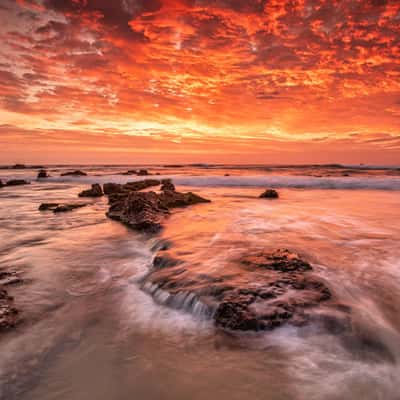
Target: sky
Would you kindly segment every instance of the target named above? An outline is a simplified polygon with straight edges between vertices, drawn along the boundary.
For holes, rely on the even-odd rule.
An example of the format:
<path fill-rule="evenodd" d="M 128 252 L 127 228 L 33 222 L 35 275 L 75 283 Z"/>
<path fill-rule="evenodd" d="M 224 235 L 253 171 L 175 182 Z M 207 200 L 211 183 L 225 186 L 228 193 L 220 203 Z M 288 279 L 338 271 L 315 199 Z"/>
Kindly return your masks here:
<path fill-rule="evenodd" d="M 50 0 L 0 0 L 0 163 L 153 163 L 176 162 L 249 163 L 339 163 L 400 164 L 400 0 Z"/>

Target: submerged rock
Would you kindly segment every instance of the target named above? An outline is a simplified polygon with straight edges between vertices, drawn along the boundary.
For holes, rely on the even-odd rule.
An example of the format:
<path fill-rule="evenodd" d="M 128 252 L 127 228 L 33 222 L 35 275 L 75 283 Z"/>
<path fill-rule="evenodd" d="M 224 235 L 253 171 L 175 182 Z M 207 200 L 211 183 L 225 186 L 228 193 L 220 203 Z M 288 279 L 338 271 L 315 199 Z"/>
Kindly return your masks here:
<path fill-rule="evenodd" d="M 332 296 L 328 287 L 320 280 L 312 274 L 312 266 L 294 253 L 286 249 L 280 249 L 275 251 L 261 251 L 231 260 L 226 269 L 208 274 L 195 272 L 202 269 L 186 264 L 167 252 L 163 252 L 155 258 L 153 268 L 143 282 L 143 289 L 155 296 L 156 300 L 166 305 L 206 316 L 214 319 L 215 324 L 224 329 L 244 331 L 256 331 L 273 329 L 287 323 L 295 325 L 303 325 L 310 320 L 313 309 L 317 309 L 322 302 L 327 302 Z"/>
<path fill-rule="evenodd" d="M 14 179 L 6 182 L 6 186 L 12 186 L 27 185 L 31 183 L 27 181 L 22 179 Z"/>
<path fill-rule="evenodd" d="M 70 204 L 50 203 L 42 203 L 39 207 L 39 211 L 52 211 L 55 213 L 66 212 L 81 208 L 87 205 L 87 203 L 78 203 Z"/>
<path fill-rule="evenodd" d="M 262 193 L 259 197 L 261 198 L 265 198 L 274 199 L 279 198 L 279 195 L 277 191 L 273 189 L 267 189 L 266 191 Z"/>
<path fill-rule="evenodd" d="M 69 171 L 61 174 L 61 176 L 86 176 L 88 175 L 84 172 L 79 170 L 74 170 L 76 171 Z"/>
<path fill-rule="evenodd" d="M 48 178 L 49 176 L 46 170 L 42 169 L 38 172 L 38 174 L 37 178 L 39 179 Z"/>
<path fill-rule="evenodd" d="M 91 185 L 91 189 L 85 190 L 80 193 L 79 192 L 79 197 L 99 197 L 103 196 L 103 191 L 100 185 L 96 183 Z"/>

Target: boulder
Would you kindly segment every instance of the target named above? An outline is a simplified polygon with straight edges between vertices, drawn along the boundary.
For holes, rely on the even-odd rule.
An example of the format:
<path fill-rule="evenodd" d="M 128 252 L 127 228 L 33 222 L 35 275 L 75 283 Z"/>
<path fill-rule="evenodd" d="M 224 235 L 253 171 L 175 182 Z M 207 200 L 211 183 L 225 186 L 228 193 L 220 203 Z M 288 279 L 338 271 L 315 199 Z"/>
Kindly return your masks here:
<path fill-rule="evenodd" d="M 76 171 L 69 171 L 61 174 L 61 176 L 78 176 L 76 177 L 82 176 L 86 176 L 88 175 L 84 172 L 79 170 L 74 170 Z"/>
<path fill-rule="evenodd" d="M 154 179 L 145 179 L 145 180 L 133 182 L 129 182 L 124 185 L 123 184 L 123 189 L 129 191 L 137 191 L 145 189 L 150 187 L 157 186 L 158 186 L 162 183 L 158 180 Z"/>
<path fill-rule="evenodd" d="M 48 178 L 49 176 L 46 170 L 42 169 L 38 172 L 37 178 L 39 179 Z"/>
<path fill-rule="evenodd" d="M 119 221 L 136 230 L 145 232 L 154 233 L 160 230 L 162 226 L 161 223 L 164 216 L 168 213 L 168 209 L 162 206 L 157 194 L 154 192 L 143 192 L 131 191 L 127 196 L 112 203 L 106 215 L 110 218 Z"/>
<path fill-rule="evenodd" d="M 273 189 L 267 189 L 266 191 L 262 193 L 259 197 L 262 198 L 274 199 L 279 198 L 279 195 L 277 191 Z"/>
<path fill-rule="evenodd" d="M 26 185 L 31 183 L 27 181 L 22 179 L 14 179 L 6 182 L 6 186 L 13 186 Z"/>
<path fill-rule="evenodd" d="M 96 183 L 91 185 L 91 189 L 85 190 L 80 193 L 79 192 L 79 197 L 99 197 L 103 196 L 103 191 L 100 185 Z"/>
<path fill-rule="evenodd" d="M 26 169 L 27 167 L 26 165 L 22 164 L 15 164 L 15 165 L 10 168 L 13 169 Z"/>
<path fill-rule="evenodd" d="M 314 311 L 320 315 L 322 304 L 328 308 L 332 294 L 328 287 L 318 277 L 314 276 L 312 266 L 297 254 L 285 249 L 280 249 L 273 251 L 256 251 L 227 261 L 228 265 L 223 269 L 206 269 L 210 273 L 201 273 L 201 261 L 195 265 L 188 265 L 170 250 L 160 252 L 154 260 L 154 266 L 143 282 L 142 288 L 165 305 L 195 313 L 201 311 L 203 315 L 213 319 L 216 326 L 233 331 L 256 331 L 273 329 L 288 324 L 299 326 L 311 321 Z"/>
<path fill-rule="evenodd" d="M 171 191 L 175 191 L 175 187 L 171 179 L 165 179 L 161 180 L 162 187 L 161 185 L 161 191 L 167 191 L 167 190 Z"/>
<path fill-rule="evenodd" d="M 165 190 L 158 196 L 163 206 L 167 208 L 183 207 L 203 203 L 208 203 L 211 201 L 191 192 L 183 193 L 170 190 Z"/>
<path fill-rule="evenodd" d="M 144 169 L 140 169 L 137 173 L 138 176 L 145 176 L 150 175 L 148 171 L 149 170 Z"/>
<path fill-rule="evenodd" d="M 122 186 L 121 184 L 113 183 L 105 183 L 103 186 L 103 191 L 105 195 L 109 195 L 115 193 L 121 192 L 122 190 Z"/>

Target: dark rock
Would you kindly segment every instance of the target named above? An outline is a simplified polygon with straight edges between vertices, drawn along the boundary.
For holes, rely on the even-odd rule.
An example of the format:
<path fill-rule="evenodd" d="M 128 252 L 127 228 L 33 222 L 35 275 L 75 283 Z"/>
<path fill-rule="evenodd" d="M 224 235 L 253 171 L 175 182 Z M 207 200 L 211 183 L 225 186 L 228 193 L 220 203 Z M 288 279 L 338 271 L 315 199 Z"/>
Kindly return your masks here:
<path fill-rule="evenodd" d="M 126 197 L 112 203 L 108 212 L 107 216 L 112 219 L 117 220 L 136 230 L 152 233 L 154 233 L 160 230 L 162 218 L 168 213 L 168 209 L 162 206 L 162 205 L 157 194 L 153 192 L 143 192 L 131 191 Z"/>
<path fill-rule="evenodd" d="M 85 207 L 88 204 L 86 203 L 78 203 L 74 204 L 63 204 L 59 205 L 55 208 L 53 210 L 54 213 L 67 212 L 72 211 L 79 208 Z"/>
<path fill-rule="evenodd" d="M 165 304 L 191 311 L 202 308 L 205 314 L 211 316 L 219 327 L 230 330 L 253 331 L 274 329 L 287 323 L 300 326 L 312 321 L 313 312 L 320 313 L 320 304 L 324 303 L 327 308 L 332 295 L 328 287 L 312 274 L 312 266 L 297 255 L 286 249 L 280 249 L 272 252 L 260 251 L 229 261 L 229 275 L 214 270 L 211 274 L 196 273 L 200 268 L 185 268 L 185 262 L 174 256 L 171 250 L 159 254 L 154 260 L 154 267 L 143 281 L 143 289 L 154 295 L 159 291 L 166 292 L 161 298 L 168 299 Z M 337 304 L 331 308 L 339 315 Z"/>
<path fill-rule="evenodd" d="M 123 184 L 123 189 L 129 191 L 137 191 L 145 189 L 150 187 L 157 186 L 158 186 L 162 183 L 158 180 L 154 179 L 145 179 L 145 180 L 134 182 L 129 182 L 124 185 Z"/>
<path fill-rule="evenodd" d="M 13 186 L 26 185 L 31 183 L 27 181 L 22 179 L 14 179 L 6 182 L 6 186 Z"/>
<path fill-rule="evenodd" d="M 11 272 L 5 271 L 0 271 L 0 288 L 2 284 L 4 286 L 10 285 L 19 284 L 23 283 L 23 279 L 19 277 L 17 273 L 15 271 Z"/>
<path fill-rule="evenodd" d="M 265 198 L 274 199 L 279 198 L 279 195 L 277 191 L 273 189 L 267 189 L 266 191 L 262 193 L 259 197 L 261 198 Z"/>
<path fill-rule="evenodd" d="M 139 173 L 135 170 L 129 170 L 127 171 L 120 174 L 122 175 L 136 175 Z"/>
<path fill-rule="evenodd" d="M 26 165 L 22 164 L 16 164 L 10 168 L 15 169 L 26 169 L 27 167 Z"/>
<path fill-rule="evenodd" d="M 5 185 L 2 181 L 1 179 L 0 181 L 0 188 L 4 187 Z"/>
<path fill-rule="evenodd" d="M 150 175 L 148 171 L 145 169 L 140 169 L 137 173 L 138 176 L 145 176 Z"/>
<path fill-rule="evenodd" d="M 105 195 L 109 195 L 115 193 L 117 193 L 122 191 L 122 186 L 121 184 L 113 183 L 105 183 L 103 186 L 103 190 Z"/>
<path fill-rule="evenodd" d="M 87 205 L 87 203 L 64 204 L 57 203 L 42 203 L 39 207 L 39 211 L 53 211 L 54 213 L 65 212 L 71 211 L 78 208 L 81 208 Z"/>
<path fill-rule="evenodd" d="M 46 170 L 43 169 L 39 171 L 38 174 L 37 178 L 40 179 L 44 178 L 48 178 L 49 176 Z"/>
<path fill-rule="evenodd" d="M 74 171 L 69 171 L 61 174 L 61 176 L 78 176 L 76 177 L 83 176 L 87 176 L 87 174 L 85 172 L 78 170 Z"/>
<path fill-rule="evenodd" d="M 100 185 L 96 183 L 91 185 L 91 189 L 85 190 L 80 193 L 79 192 L 79 197 L 99 197 L 103 196 L 103 191 Z"/>
<path fill-rule="evenodd" d="M 172 179 L 164 179 L 160 181 L 162 185 L 161 187 L 161 191 L 165 191 L 167 190 L 171 191 L 175 191 L 175 187 L 171 180 Z"/>
<path fill-rule="evenodd" d="M 46 211 L 55 209 L 58 205 L 59 207 L 59 203 L 42 203 L 39 207 L 39 211 Z"/>
<path fill-rule="evenodd" d="M 183 207 L 201 203 L 208 203 L 211 201 L 191 192 L 183 193 L 178 192 L 169 190 L 164 190 L 159 196 L 160 200 L 164 207 L 168 208 Z"/>

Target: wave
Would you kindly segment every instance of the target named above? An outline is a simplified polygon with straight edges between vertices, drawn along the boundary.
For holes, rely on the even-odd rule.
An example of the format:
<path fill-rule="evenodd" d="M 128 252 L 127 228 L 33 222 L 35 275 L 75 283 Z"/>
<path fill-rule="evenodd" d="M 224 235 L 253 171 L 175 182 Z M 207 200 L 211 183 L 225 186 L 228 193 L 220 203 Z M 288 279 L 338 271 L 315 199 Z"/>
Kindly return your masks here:
<path fill-rule="evenodd" d="M 279 176 L 275 175 L 255 176 L 215 176 L 211 175 L 201 176 L 163 175 L 150 177 L 156 179 L 171 178 L 177 186 L 210 187 L 260 187 L 285 188 L 335 189 L 352 190 L 362 189 L 365 190 L 377 190 L 400 191 L 400 177 L 322 177 L 300 176 Z M 124 183 L 131 181 L 143 180 L 143 177 L 133 176 L 109 175 L 104 176 L 68 177 L 59 177 L 49 178 L 46 182 L 70 182 L 87 184 L 92 183 L 103 183 L 107 182 Z"/>

